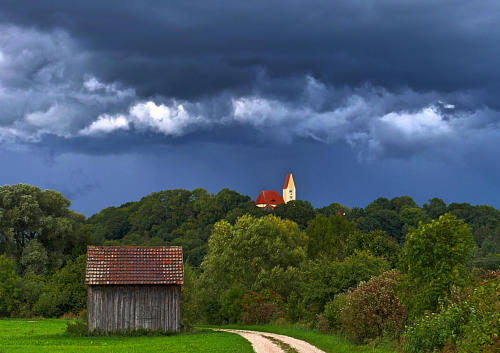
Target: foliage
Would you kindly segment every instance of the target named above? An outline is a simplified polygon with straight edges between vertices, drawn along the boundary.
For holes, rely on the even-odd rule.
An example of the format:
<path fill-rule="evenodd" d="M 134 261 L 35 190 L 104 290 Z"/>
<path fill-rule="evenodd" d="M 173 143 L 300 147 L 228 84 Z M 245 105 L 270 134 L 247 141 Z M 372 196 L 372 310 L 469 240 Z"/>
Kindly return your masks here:
<path fill-rule="evenodd" d="M 276 206 L 274 210 L 274 214 L 279 217 L 290 220 L 298 224 L 301 229 L 305 229 L 309 221 L 313 219 L 315 215 L 315 211 L 311 204 L 307 201 L 299 200 L 294 200 L 284 204 L 284 203 Z"/>
<path fill-rule="evenodd" d="M 47 271 L 48 258 L 47 253 L 44 247 L 37 239 L 32 240 L 24 247 L 20 261 L 20 263 L 24 269 L 24 273 L 27 275 L 45 275 Z"/>
<path fill-rule="evenodd" d="M 38 300 L 43 291 L 45 285 L 46 277 L 42 276 L 35 275 L 29 274 L 20 279 L 18 283 L 20 290 L 20 292 L 18 309 L 11 313 L 19 317 L 30 317 L 34 315 L 32 310 L 34 305 Z"/>
<path fill-rule="evenodd" d="M 366 250 L 375 256 L 385 258 L 393 268 L 397 263 L 401 249 L 397 242 L 383 231 L 371 231 L 368 233 L 357 231 L 352 232 L 347 236 L 344 253 L 346 257 L 353 254 L 357 251 Z"/>
<path fill-rule="evenodd" d="M 344 216 L 334 215 L 327 217 L 320 214 L 310 221 L 305 231 L 308 237 L 307 244 L 307 253 L 309 258 L 315 258 L 319 256 L 324 256 L 331 259 L 340 259 L 344 257 L 343 251 L 345 240 L 348 236 L 348 234 L 355 232 L 356 228 L 355 223 L 347 220 Z"/>
<path fill-rule="evenodd" d="M 234 226 L 225 221 L 220 221 L 216 223 L 208 244 L 209 250 L 202 264 L 204 279 L 208 285 L 216 288 L 216 292 L 220 293 L 234 286 L 246 289 L 260 290 L 265 288 L 263 284 L 268 284 L 268 279 L 277 268 L 286 269 L 290 267 L 297 267 L 305 258 L 305 252 L 304 248 L 305 240 L 297 225 L 291 221 L 283 220 L 272 215 L 256 218 L 249 216 L 244 216 L 238 219 Z M 274 290 L 277 288 L 269 287 Z"/>
<path fill-rule="evenodd" d="M 257 293 L 252 291 L 249 292 L 244 295 L 241 301 L 241 306 L 243 310 L 241 317 L 241 322 L 245 324 L 259 324 L 268 323 L 280 317 L 284 317 L 284 302 L 282 297 L 274 291 L 264 289 Z"/>
<path fill-rule="evenodd" d="M 336 295 L 333 300 L 329 301 L 325 306 L 324 311 L 322 315 L 326 319 L 327 325 L 330 330 L 340 331 L 341 327 L 341 310 L 345 307 L 347 298 L 346 293 L 341 293 Z"/>
<path fill-rule="evenodd" d="M 328 217 L 336 215 L 339 216 L 343 216 L 348 215 L 351 211 L 349 208 L 338 203 L 331 203 L 330 205 L 320 208 L 316 209 L 316 213 Z"/>
<path fill-rule="evenodd" d="M 402 298 L 409 311 L 412 318 L 418 317 L 427 310 L 436 311 L 439 300 L 445 298 L 450 292 L 453 286 L 464 286 L 467 275 L 467 265 L 473 251 L 474 245 L 470 231 L 466 224 L 451 214 L 446 214 L 428 224 L 422 224 L 416 229 L 411 230 L 408 234 L 402 252 L 402 269 L 405 274 L 402 285 Z"/>
<path fill-rule="evenodd" d="M 397 271 L 387 272 L 377 277 L 373 277 L 367 282 L 362 282 L 355 288 L 348 291 L 328 308 L 332 322 L 330 326 L 334 327 L 338 320 L 334 315 L 335 306 L 340 307 L 340 320 L 342 327 L 342 331 L 351 339 L 358 342 L 362 342 L 386 335 L 396 338 L 403 330 L 407 319 L 407 312 L 400 302 L 396 294 L 396 288 L 400 275 Z"/>
<path fill-rule="evenodd" d="M 266 213 L 254 206 L 248 196 L 241 195 L 234 191 L 225 189 L 214 195 L 203 189 L 196 189 L 192 191 L 180 189 L 175 189 L 152 193 L 136 202 L 127 203 L 119 207 L 110 207 L 89 218 L 86 228 L 86 232 L 91 235 L 95 244 L 116 245 L 182 245 L 184 256 L 188 263 L 194 266 L 199 266 L 207 250 L 207 240 L 212 230 L 214 223 L 225 218 L 232 222 L 238 217 L 248 213 L 261 216 Z"/>
<path fill-rule="evenodd" d="M 16 263 L 19 264 L 25 248 L 33 240 L 37 240 L 47 252 L 49 269 L 58 268 L 75 254 L 83 254 L 87 240 L 81 230 L 85 217 L 69 210 L 70 202 L 58 192 L 51 190 L 43 191 L 36 187 L 25 184 L 0 186 L 0 233 L 0 241 L 5 243 L 2 247 L 7 250 L 14 249 L 10 255 L 16 258 Z M 42 273 L 47 269 L 41 269 Z"/>
<path fill-rule="evenodd" d="M 62 268 L 53 274 L 44 286 L 43 291 L 33 309 L 35 313 L 47 317 L 52 317 L 61 315 L 64 313 L 71 312 L 77 315 L 86 305 L 87 290 L 84 282 L 86 262 L 86 255 L 82 255 L 74 261 L 70 261 Z"/>
<path fill-rule="evenodd" d="M 184 282 L 181 288 L 181 325 L 184 331 L 188 331 L 197 320 L 198 319 L 196 311 L 197 307 L 196 295 L 197 291 L 196 285 L 197 281 L 197 274 L 192 268 L 189 264 L 184 264 Z"/>
<path fill-rule="evenodd" d="M 495 277 L 485 281 L 475 289 L 467 302 L 473 309 L 470 313 L 469 322 L 464 326 L 463 330 L 464 334 L 458 341 L 459 352 L 498 352 L 500 348 L 499 334 L 500 330 L 500 272 L 497 271 Z"/>
<path fill-rule="evenodd" d="M 316 261 L 310 261 L 304 264 L 302 268 L 302 274 L 303 278 L 299 285 L 300 291 L 302 295 L 304 304 L 309 315 L 308 320 L 314 320 L 316 315 L 323 312 L 325 304 L 333 299 L 335 295 L 339 294 L 351 287 L 357 286 L 359 282 L 368 280 L 373 276 L 379 275 L 382 272 L 388 270 L 390 266 L 386 260 L 382 258 L 376 257 L 366 251 L 357 251 L 348 257 L 343 261 L 330 261 L 323 258 Z"/>
<path fill-rule="evenodd" d="M 392 237 L 401 242 L 402 228 L 402 224 L 396 211 L 390 209 L 378 208 L 374 206 L 370 208 L 370 204 L 367 208 L 366 216 L 362 218 L 359 224 L 360 231 L 367 232 L 374 230 L 382 230 L 386 232 Z"/>
<path fill-rule="evenodd" d="M 462 327 L 465 323 L 467 314 L 463 310 L 458 304 L 453 304 L 440 314 L 432 313 L 427 314 L 419 321 L 409 327 L 404 335 L 404 339 L 403 348 L 405 352 L 412 353 L 421 353 L 432 352 L 437 349 L 441 349 L 446 345 L 451 345 L 456 336 L 462 334 Z"/>
<path fill-rule="evenodd" d="M 65 332 L 69 335 L 76 336 L 87 336 L 88 334 L 87 323 L 81 320 L 71 320 L 66 323 L 66 328 Z"/>
<path fill-rule="evenodd" d="M 404 335 L 403 348 L 405 352 L 416 353 L 452 348 L 459 352 L 497 352 L 500 347 L 498 336 L 500 325 L 500 273 L 498 272 L 489 279 L 482 281 L 474 288 L 469 288 L 453 295 L 448 303 L 441 306 L 440 312 L 428 314 L 409 327 Z"/>
<path fill-rule="evenodd" d="M 20 294 L 20 290 L 18 286 L 18 283 L 20 279 L 15 270 L 15 264 L 13 260 L 7 258 L 7 256 L 3 254 L 4 255 L 0 255 L 0 317 L 10 316 L 16 309 L 19 303 L 18 299 Z"/>
<path fill-rule="evenodd" d="M 227 323 L 236 323 L 238 322 L 243 311 L 244 303 L 243 305 L 244 295 L 244 291 L 240 288 L 236 287 L 232 287 L 232 288 L 222 293 L 220 301 L 221 308 L 220 309 L 220 313 L 223 321 Z"/>
<path fill-rule="evenodd" d="M 423 207 L 424 212 L 432 219 L 437 219 L 447 211 L 447 206 L 445 202 L 441 199 L 436 197 L 429 200 L 428 203 L 424 204 Z"/>

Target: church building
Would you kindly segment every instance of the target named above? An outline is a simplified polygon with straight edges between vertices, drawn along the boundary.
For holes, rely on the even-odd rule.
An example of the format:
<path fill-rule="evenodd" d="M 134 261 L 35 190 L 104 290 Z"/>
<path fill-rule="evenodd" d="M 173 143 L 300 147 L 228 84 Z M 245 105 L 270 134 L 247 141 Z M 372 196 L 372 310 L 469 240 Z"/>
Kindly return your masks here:
<path fill-rule="evenodd" d="M 282 197 L 277 191 L 269 190 L 262 190 L 257 198 L 255 202 L 256 206 L 265 209 L 272 210 L 279 204 L 286 203 L 290 201 L 296 200 L 296 191 L 292 174 L 288 173 L 283 188 Z"/>

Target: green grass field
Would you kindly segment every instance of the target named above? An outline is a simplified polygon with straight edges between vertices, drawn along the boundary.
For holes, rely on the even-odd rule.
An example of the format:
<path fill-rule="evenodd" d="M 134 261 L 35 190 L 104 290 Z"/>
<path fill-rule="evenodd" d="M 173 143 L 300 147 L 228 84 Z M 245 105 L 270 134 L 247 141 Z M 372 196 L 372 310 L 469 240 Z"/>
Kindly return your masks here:
<path fill-rule="evenodd" d="M 380 343 L 377 345 L 355 345 L 353 344 L 343 337 L 335 335 L 330 335 L 320 334 L 315 331 L 305 328 L 293 326 L 285 327 L 287 326 L 257 325 L 245 326 L 241 325 L 228 325 L 224 326 L 217 326 L 221 328 L 228 328 L 269 332 L 288 336 L 303 340 L 323 350 L 328 353 L 353 352 L 393 353 L 398 351 L 392 347 L 390 343 Z"/>
<path fill-rule="evenodd" d="M 161 352 L 184 353 L 253 353 L 250 343 L 240 336 L 234 334 L 204 330 L 191 334 L 182 334 L 171 336 L 141 337 L 122 337 L 118 336 L 106 337 L 75 337 L 65 334 L 66 320 L 51 319 L 37 320 L 23 320 L 8 319 L 0 321 L 0 353 L 13 352 L 35 352 L 39 353 L 44 352 Z"/>
<path fill-rule="evenodd" d="M 228 333 L 212 331 L 206 327 L 201 327 L 194 333 L 169 336 L 155 336 L 133 337 L 122 336 L 98 337 L 81 337 L 71 336 L 65 333 L 66 320 L 56 319 L 44 319 L 40 320 L 24 319 L 5 319 L 0 321 L 0 353 L 15 352 L 34 352 L 38 353 L 47 352 L 145 352 L 200 353 L 252 353 L 253 351 L 249 342 L 237 335 Z M 245 329 L 282 334 L 304 340 L 314 345 L 328 353 L 349 352 L 393 353 L 396 351 L 386 347 L 375 347 L 371 345 L 356 346 L 339 336 L 320 334 L 311 330 L 295 327 L 287 327 L 266 325 L 260 326 L 252 326 L 230 325 L 222 328 L 230 328 Z"/>

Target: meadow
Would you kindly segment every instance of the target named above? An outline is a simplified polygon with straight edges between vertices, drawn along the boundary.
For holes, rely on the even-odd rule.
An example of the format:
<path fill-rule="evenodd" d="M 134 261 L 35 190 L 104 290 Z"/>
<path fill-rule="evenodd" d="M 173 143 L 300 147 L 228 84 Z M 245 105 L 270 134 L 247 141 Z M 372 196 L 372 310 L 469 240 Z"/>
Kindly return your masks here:
<path fill-rule="evenodd" d="M 65 333 L 66 324 L 67 320 L 55 319 L 46 319 L 38 320 L 28 319 L 24 320 L 16 319 L 5 319 L 0 321 L 0 353 L 23 352 L 23 353 L 36 352 L 154 352 L 189 353 L 253 353 L 250 343 L 240 336 L 233 334 L 203 329 L 191 334 L 181 334 L 169 336 L 152 336 L 132 337 L 122 336 L 98 337 L 94 336 L 88 337 L 71 336 Z"/>
<path fill-rule="evenodd" d="M 101 336 L 82 337 L 69 335 L 65 331 L 67 320 L 59 319 L 2 319 L 0 323 L 0 353 L 21 352 L 117 352 L 165 352 L 188 353 L 253 353 L 250 343 L 238 335 L 210 330 L 208 326 L 198 327 L 194 333 L 180 334 L 169 336 L 111 336 L 107 337 Z M 286 327 L 267 325 L 244 326 L 230 325 L 223 328 L 235 328 L 277 333 L 304 340 L 314 345 L 328 353 L 345 352 L 364 352 L 389 353 L 394 351 L 388 348 L 376 347 L 369 345 L 353 345 L 344 338 L 337 336 L 320 334 L 312 330 L 296 327 Z"/>

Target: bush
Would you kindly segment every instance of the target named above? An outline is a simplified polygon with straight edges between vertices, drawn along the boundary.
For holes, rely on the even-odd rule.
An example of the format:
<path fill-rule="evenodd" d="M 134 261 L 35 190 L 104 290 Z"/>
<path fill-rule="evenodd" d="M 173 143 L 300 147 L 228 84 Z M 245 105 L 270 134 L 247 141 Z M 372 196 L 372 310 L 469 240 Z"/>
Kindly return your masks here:
<path fill-rule="evenodd" d="M 431 313 L 424 316 L 420 321 L 409 327 L 403 337 L 403 351 L 410 353 L 420 353 L 431 352 L 442 349 L 447 345 L 454 345 L 457 336 L 462 335 L 462 328 L 467 319 L 468 313 L 465 312 L 463 307 L 456 304 L 452 304 L 445 310 L 439 314 Z"/>
<path fill-rule="evenodd" d="M 321 258 L 316 261 L 310 261 L 302 266 L 303 280 L 299 284 L 299 291 L 302 295 L 304 304 L 307 310 L 306 317 L 310 323 L 315 320 L 317 315 L 323 312 L 325 306 L 329 301 L 333 300 L 336 295 L 343 292 L 349 288 L 357 286 L 360 282 L 369 280 L 371 277 L 379 275 L 390 268 L 389 263 L 385 259 L 373 256 L 369 251 L 355 251 L 355 253 L 346 258 L 344 261 L 331 261 L 326 258 Z"/>
<path fill-rule="evenodd" d="M 341 296 L 337 301 L 337 306 L 341 305 L 340 312 L 340 321 L 343 332 L 352 340 L 362 342 L 386 335 L 393 337 L 397 337 L 403 330 L 407 319 L 407 314 L 406 310 L 400 302 L 396 294 L 396 289 L 400 275 L 397 271 L 390 271 L 371 279 L 367 282 L 362 282 L 354 289 L 349 290 L 345 295 L 345 298 Z M 335 300 L 332 308 L 328 308 L 333 314 L 331 317 L 332 325 L 335 325 Z"/>
<path fill-rule="evenodd" d="M 181 288 L 181 324 L 183 331 L 189 331 L 191 328 L 193 323 L 198 319 L 197 315 L 196 288 L 196 282 L 197 278 L 196 274 L 191 267 L 186 263 L 184 267 L 184 284 Z"/>
<path fill-rule="evenodd" d="M 242 312 L 242 298 L 244 294 L 243 290 L 237 287 L 233 287 L 233 288 L 224 292 L 221 296 L 220 304 L 221 304 L 220 312 L 221 316 L 226 323 L 236 323 L 239 319 Z"/>
<path fill-rule="evenodd" d="M 346 293 L 342 293 L 335 296 L 334 300 L 331 301 L 326 304 L 324 312 L 322 315 L 326 320 L 328 328 L 331 330 L 341 330 L 341 310 L 346 304 Z"/>
<path fill-rule="evenodd" d="M 263 290 L 258 293 L 252 291 L 244 295 L 242 301 L 242 306 L 243 312 L 241 315 L 241 322 L 244 324 L 261 324 L 268 323 L 279 318 L 284 317 L 284 303 L 282 297 L 274 291 L 268 290 Z"/>
<path fill-rule="evenodd" d="M 305 308 L 304 304 L 295 291 L 294 291 L 287 297 L 286 319 L 290 322 L 295 322 L 299 321 L 305 317 Z"/>
<path fill-rule="evenodd" d="M 87 331 L 87 326 L 86 322 L 79 320 L 74 320 L 66 323 L 66 333 L 73 336 L 87 336 L 88 332 Z"/>
<path fill-rule="evenodd" d="M 43 291 L 33 308 L 34 313 L 40 315 L 47 317 L 55 317 L 70 312 L 77 314 L 86 307 L 87 293 L 85 282 L 86 255 L 82 255 L 73 261 L 68 261 L 66 265 L 54 273 L 45 284 Z"/>
<path fill-rule="evenodd" d="M 469 321 L 463 328 L 463 336 L 458 342 L 459 352 L 496 352 L 500 351 L 499 333 L 500 331 L 500 271 L 497 271 L 497 277 L 486 281 L 474 290 L 470 300 L 470 304 L 473 309 L 470 314 Z"/>
<path fill-rule="evenodd" d="M 11 316 L 15 311 L 19 304 L 19 297 L 21 293 L 21 289 L 19 287 L 20 279 L 16 272 L 15 264 L 13 260 L 9 259 L 6 255 L 2 254 L 0 257 L 0 317 Z"/>
<path fill-rule="evenodd" d="M 499 352 L 500 344 L 498 340 L 498 334 L 500 326 L 500 276 L 488 279 L 479 284 L 476 288 L 463 291 L 463 295 L 452 297 L 453 302 L 441 308 L 441 312 L 426 315 L 420 320 L 408 328 L 403 337 L 403 351 L 411 353 L 429 352 L 453 347 L 455 351 L 467 353 L 482 352 Z"/>

